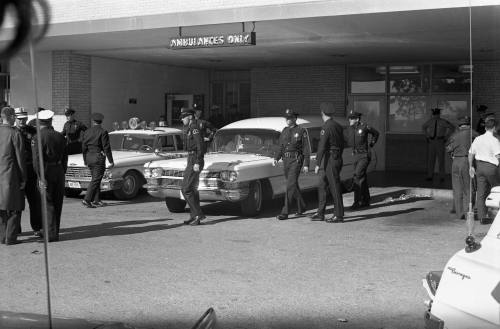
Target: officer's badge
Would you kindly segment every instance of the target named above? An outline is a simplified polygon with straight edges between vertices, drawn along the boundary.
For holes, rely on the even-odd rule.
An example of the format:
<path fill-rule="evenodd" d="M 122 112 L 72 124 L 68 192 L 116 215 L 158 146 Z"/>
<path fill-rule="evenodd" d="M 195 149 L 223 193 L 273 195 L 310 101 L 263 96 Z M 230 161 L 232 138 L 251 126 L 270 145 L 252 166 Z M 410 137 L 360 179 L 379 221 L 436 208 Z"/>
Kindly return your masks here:
<path fill-rule="evenodd" d="M 361 135 L 363 132 L 362 128 L 361 130 L 360 128 L 358 131 L 358 135 L 359 133 Z"/>
<path fill-rule="evenodd" d="M 298 138 L 299 137 L 299 133 L 295 133 L 295 136 L 293 137 Z"/>
<path fill-rule="evenodd" d="M 324 135 L 325 131 L 323 130 L 321 130 L 320 135 Z"/>
<path fill-rule="evenodd" d="M 194 135 L 199 133 L 199 130 L 197 129 L 193 129 L 192 134 Z"/>

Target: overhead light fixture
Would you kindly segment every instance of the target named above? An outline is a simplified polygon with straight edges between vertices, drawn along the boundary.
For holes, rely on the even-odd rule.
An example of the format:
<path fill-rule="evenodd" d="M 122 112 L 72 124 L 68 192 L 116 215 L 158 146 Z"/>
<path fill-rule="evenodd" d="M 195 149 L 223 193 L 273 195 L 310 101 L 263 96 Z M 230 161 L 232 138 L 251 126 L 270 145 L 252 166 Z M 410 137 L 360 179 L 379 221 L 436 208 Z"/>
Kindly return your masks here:
<path fill-rule="evenodd" d="M 419 68 L 418 66 L 406 65 L 400 65 L 398 66 L 389 66 L 389 73 L 392 74 L 416 74 L 420 73 Z M 387 74 L 387 67 L 385 66 L 379 66 L 376 68 L 376 72 L 383 75 Z"/>
<path fill-rule="evenodd" d="M 458 72 L 463 73 L 472 73 L 473 71 L 473 65 L 459 65 L 458 68 Z"/>

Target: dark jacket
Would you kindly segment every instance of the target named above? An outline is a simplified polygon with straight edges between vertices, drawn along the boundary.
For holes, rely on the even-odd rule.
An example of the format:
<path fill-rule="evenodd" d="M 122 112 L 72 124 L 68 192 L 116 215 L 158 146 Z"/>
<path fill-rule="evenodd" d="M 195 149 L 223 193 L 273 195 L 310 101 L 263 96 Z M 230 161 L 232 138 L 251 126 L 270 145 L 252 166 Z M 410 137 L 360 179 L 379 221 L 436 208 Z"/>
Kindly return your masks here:
<path fill-rule="evenodd" d="M 100 153 L 106 156 L 109 163 L 114 163 L 111 148 L 109 141 L 109 136 L 107 131 L 103 129 L 100 125 L 95 125 L 84 132 L 82 140 L 82 148 L 84 163 L 87 164 L 87 158 L 88 154 L 93 154 Z"/>
<path fill-rule="evenodd" d="M 309 142 L 307 136 L 307 130 L 297 125 L 293 127 L 285 127 L 282 132 L 280 136 L 279 145 L 279 149 L 278 153 L 274 159 L 278 161 L 283 157 L 285 152 L 296 152 L 304 158 L 304 166 L 309 168 L 310 156 L 310 151 Z"/>
<path fill-rule="evenodd" d="M 24 186 L 27 180 L 27 175 L 24 157 L 24 146 L 21 134 L 18 130 L 6 124 L 0 124 L 0 206 L 0 210 L 15 210 L 20 211 L 24 209 Z"/>
<path fill-rule="evenodd" d="M 379 132 L 375 129 L 371 127 L 364 123 L 359 122 L 352 126 L 346 127 L 344 131 L 344 136 L 346 143 L 346 147 L 352 147 L 354 153 L 368 153 L 368 146 L 373 146 L 377 141 L 379 136 Z"/>
<path fill-rule="evenodd" d="M 45 173 L 46 175 L 49 166 L 55 166 L 60 165 L 66 173 L 68 157 L 66 149 L 66 141 L 62 134 L 56 131 L 52 127 L 40 128 L 40 136 L 36 135 L 32 140 L 33 166 L 39 178 L 40 176 L 39 154 L 38 149 L 38 138 L 40 138 L 42 146 L 42 151 Z"/>
<path fill-rule="evenodd" d="M 204 159 L 205 146 L 203 140 L 203 138 L 196 121 L 192 121 L 184 130 L 184 142 L 185 150 L 189 152 L 189 156 L 194 156 L 195 161 L 194 164 L 201 164 Z"/>
<path fill-rule="evenodd" d="M 320 166 L 325 164 L 327 162 L 323 162 L 324 158 L 332 155 L 335 157 L 342 157 L 342 153 L 344 148 L 345 141 L 344 143 L 343 129 L 341 125 L 334 120 L 330 118 L 324 124 L 320 133 L 320 139 L 318 143 L 317 158 L 317 165 Z"/>

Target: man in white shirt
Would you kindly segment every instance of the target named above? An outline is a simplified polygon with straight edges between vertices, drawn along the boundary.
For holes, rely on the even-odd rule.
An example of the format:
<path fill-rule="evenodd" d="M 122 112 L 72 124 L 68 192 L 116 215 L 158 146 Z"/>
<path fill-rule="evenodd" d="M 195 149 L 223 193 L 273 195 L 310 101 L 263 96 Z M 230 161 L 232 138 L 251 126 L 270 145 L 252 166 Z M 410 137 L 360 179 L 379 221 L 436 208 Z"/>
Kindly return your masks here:
<path fill-rule="evenodd" d="M 490 115 L 485 118 L 485 126 L 486 132 L 475 139 L 470 147 L 468 159 L 469 161 L 469 173 L 471 177 L 476 176 L 477 182 L 477 204 L 478 216 L 482 224 L 487 224 L 491 223 L 491 219 L 487 217 L 487 210 L 485 205 L 485 201 L 492 187 L 500 184 L 500 180 L 498 176 L 498 169 L 500 154 L 500 141 L 494 135 L 496 127 L 496 120 L 494 116 Z"/>

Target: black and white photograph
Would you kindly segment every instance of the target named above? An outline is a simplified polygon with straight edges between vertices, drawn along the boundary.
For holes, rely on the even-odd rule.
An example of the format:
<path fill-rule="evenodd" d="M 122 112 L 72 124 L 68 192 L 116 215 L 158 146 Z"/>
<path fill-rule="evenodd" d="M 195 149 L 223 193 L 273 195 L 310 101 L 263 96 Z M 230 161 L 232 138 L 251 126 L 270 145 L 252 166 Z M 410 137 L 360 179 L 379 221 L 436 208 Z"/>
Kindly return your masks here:
<path fill-rule="evenodd" d="M 0 329 L 500 329 L 500 158 L 500 1 L 484 0 L 397 1 L 353 0 L 0 0 Z"/>

